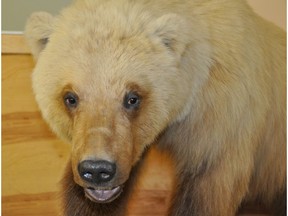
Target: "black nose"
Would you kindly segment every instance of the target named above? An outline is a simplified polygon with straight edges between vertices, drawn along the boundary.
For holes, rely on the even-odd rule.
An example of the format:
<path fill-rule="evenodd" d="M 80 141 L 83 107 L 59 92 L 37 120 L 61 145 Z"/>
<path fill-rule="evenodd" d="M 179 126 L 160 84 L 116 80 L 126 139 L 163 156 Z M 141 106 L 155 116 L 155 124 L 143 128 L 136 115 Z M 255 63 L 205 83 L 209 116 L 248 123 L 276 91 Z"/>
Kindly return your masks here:
<path fill-rule="evenodd" d="M 102 160 L 95 161 L 91 160 L 86 160 L 81 162 L 78 166 L 78 171 L 82 179 L 87 182 L 97 184 L 106 183 L 110 181 L 115 175 L 116 171 L 116 167 L 115 163 L 112 163 L 108 161 Z"/>

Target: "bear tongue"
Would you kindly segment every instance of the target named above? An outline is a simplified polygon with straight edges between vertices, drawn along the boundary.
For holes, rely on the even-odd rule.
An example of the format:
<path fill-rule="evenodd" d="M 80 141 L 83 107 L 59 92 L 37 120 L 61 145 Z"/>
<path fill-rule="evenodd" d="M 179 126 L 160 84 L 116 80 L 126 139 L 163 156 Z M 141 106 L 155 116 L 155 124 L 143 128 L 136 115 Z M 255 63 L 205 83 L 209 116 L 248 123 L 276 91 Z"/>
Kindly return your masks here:
<path fill-rule="evenodd" d="M 86 197 L 88 197 L 91 201 L 101 203 L 107 203 L 112 201 L 118 197 L 122 191 L 122 189 L 121 185 L 110 190 L 101 190 L 86 188 L 84 189 Z"/>

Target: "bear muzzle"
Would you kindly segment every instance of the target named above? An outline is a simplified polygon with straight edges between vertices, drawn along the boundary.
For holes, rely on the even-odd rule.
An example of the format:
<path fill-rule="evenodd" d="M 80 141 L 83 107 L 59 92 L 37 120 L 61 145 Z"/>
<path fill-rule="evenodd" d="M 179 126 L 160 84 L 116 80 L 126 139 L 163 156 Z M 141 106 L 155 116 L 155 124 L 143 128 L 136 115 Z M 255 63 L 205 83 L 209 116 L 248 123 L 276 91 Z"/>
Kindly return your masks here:
<path fill-rule="evenodd" d="M 119 185 L 114 187 L 108 187 L 113 180 L 115 176 L 117 167 L 116 168 L 116 164 L 105 160 L 85 160 L 80 162 L 78 166 L 78 173 L 82 180 L 89 186 L 84 189 L 85 194 L 91 201 L 101 203 L 106 203 L 110 202 L 114 200 L 121 194 L 123 186 Z"/>

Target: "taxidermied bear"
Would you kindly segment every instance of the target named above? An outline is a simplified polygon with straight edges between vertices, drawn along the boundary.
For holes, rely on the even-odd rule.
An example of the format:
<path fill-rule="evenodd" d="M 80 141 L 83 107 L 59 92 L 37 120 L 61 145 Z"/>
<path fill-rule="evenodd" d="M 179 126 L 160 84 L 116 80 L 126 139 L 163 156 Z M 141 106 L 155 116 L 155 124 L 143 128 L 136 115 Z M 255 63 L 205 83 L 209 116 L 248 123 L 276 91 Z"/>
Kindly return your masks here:
<path fill-rule="evenodd" d="M 228 216 L 235 215 L 240 205 L 247 201 L 259 201 L 276 209 L 275 215 L 286 215 L 286 35 L 284 31 L 256 15 L 244 0 L 78 0 L 56 17 L 44 12 L 35 13 L 29 19 L 26 28 L 26 37 L 37 62 L 33 75 L 33 89 L 43 116 L 56 134 L 72 144 L 71 160 L 64 178 L 64 190 L 65 216 L 116 216 L 125 215 L 126 203 L 147 150 L 151 145 L 157 145 L 160 150 L 168 152 L 175 164 L 175 178 L 174 193 L 168 216 Z"/>

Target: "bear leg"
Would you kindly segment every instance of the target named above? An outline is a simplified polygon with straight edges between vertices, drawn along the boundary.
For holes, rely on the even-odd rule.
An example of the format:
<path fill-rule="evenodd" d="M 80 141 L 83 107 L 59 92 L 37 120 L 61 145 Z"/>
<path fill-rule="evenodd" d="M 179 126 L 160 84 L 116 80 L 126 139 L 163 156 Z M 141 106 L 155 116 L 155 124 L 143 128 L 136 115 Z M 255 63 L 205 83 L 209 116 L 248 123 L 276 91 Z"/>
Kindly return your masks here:
<path fill-rule="evenodd" d="M 230 216 L 235 215 L 239 207 L 248 190 L 249 182 L 249 170 L 247 170 L 241 174 L 241 172 L 236 173 L 230 170 L 228 166 L 222 164 L 197 173 L 184 171 L 178 173 L 178 184 L 175 189 L 175 193 L 172 197 L 172 202 L 169 211 L 168 216 Z"/>

